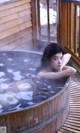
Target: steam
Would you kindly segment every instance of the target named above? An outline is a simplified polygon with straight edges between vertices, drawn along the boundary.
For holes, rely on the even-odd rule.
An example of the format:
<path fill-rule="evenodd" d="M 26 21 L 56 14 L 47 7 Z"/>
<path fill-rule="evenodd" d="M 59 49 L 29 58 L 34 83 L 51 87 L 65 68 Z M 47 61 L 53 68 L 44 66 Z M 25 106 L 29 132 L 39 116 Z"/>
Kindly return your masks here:
<path fill-rule="evenodd" d="M 0 0 L 0 3 L 11 1 L 12 0 Z"/>

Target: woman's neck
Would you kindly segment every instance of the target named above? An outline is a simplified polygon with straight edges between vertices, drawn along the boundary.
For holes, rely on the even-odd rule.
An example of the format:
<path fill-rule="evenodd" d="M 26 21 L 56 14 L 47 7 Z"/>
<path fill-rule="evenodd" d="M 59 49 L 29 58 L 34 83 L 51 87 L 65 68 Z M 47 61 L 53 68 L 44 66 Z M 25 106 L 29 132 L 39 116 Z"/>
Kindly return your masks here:
<path fill-rule="evenodd" d="M 59 71 L 55 69 L 50 67 L 51 66 L 48 66 L 44 69 L 48 72 L 57 72 Z"/>

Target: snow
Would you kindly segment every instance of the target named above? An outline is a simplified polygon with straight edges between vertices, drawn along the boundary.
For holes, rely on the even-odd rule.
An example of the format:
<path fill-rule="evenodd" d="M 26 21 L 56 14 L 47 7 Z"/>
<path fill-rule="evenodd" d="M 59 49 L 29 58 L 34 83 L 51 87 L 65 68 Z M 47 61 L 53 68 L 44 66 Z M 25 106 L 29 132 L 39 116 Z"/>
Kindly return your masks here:
<path fill-rule="evenodd" d="M 77 8 L 77 16 L 80 16 L 80 7 L 78 5 Z"/>
<path fill-rule="evenodd" d="M 40 3 L 40 13 L 41 25 L 47 25 L 47 9 L 45 8 L 44 7 L 42 3 Z M 56 23 L 57 18 L 57 14 L 56 11 L 51 8 L 49 8 L 50 18 L 50 24 Z"/>

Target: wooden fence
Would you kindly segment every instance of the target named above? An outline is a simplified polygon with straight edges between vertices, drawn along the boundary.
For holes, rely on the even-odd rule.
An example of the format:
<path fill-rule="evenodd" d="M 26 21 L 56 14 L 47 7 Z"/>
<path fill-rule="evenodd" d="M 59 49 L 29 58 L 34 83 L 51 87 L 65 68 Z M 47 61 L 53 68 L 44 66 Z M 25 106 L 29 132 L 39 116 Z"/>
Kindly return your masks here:
<path fill-rule="evenodd" d="M 32 22 L 31 18 L 32 20 L 31 11 L 31 0 L 16 0 L 16 1 L 4 3 L 0 5 L 0 50 L 5 50 L 9 49 L 7 50 L 13 49 L 18 46 L 23 47 L 25 44 L 28 45 L 28 43 L 31 39 L 32 41 Z"/>
<path fill-rule="evenodd" d="M 72 54 L 72 57 L 75 62 L 79 67 L 80 65 L 80 2 L 63 2 L 59 1 L 58 4 L 58 8 L 59 10 L 58 14 L 59 18 L 58 31 L 58 40 L 63 46 L 66 50 Z"/>

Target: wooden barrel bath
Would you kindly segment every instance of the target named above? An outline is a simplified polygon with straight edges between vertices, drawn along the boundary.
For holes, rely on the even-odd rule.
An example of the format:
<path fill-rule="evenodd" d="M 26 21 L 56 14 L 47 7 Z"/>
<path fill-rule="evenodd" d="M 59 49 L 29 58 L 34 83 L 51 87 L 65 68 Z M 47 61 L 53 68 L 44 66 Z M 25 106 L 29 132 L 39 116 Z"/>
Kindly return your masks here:
<path fill-rule="evenodd" d="M 30 106 L 25 107 L 25 106 L 22 108 L 19 106 L 18 110 L 16 107 L 16 109 L 9 104 L 8 109 L 5 109 L 2 105 L 2 111 L 3 110 L 0 114 L 0 127 L 6 128 L 7 131 L 5 132 L 10 133 L 56 133 L 61 126 L 64 122 L 67 116 L 69 108 L 69 88 L 70 78 L 68 78 L 65 83 L 63 87 L 54 95 L 38 103 L 36 101 L 36 104 L 33 104 Z M 9 65 L 12 64 L 14 63 L 12 62 L 11 64 L 11 57 L 18 58 L 22 59 L 23 61 L 23 54 L 25 58 L 25 62 L 27 62 L 26 57 L 26 52 L 21 52 L 17 51 L 18 52 L 14 51 L 14 52 L 9 51 L 7 52 L 0 52 L 0 55 L 3 55 L 1 61 L 4 60 L 4 55 L 5 57 L 5 61 L 7 56 L 8 59 L 7 62 Z M 27 52 L 28 53 L 32 56 L 34 53 L 35 52 Z M 10 82 L 11 87 L 15 88 L 16 86 L 13 87 L 11 81 Z M 5 69 L 7 70 L 5 66 L 3 66 L 2 69 L 5 70 Z M 15 84 L 21 82 L 16 80 Z M 39 53 L 35 53 L 38 58 Z M 9 94 L 11 94 L 9 91 L 11 91 L 10 88 L 8 89 Z M 11 69 L 7 71 L 11 73 Z M 17 92 L 17 96 L 18 94 L 18 92 L 17 91 L 13 91 L 13 92 Z M 15 71 L 16 71 L 16 67 L 14 66 Z M 20 63 L 22 66 L 24 65 L 20 62 Z M 3 92 L 1 91 L 0 93 L 2 94 Z M 18 100 L 19 97 L 16 96 Z M 18 60 L 15 62 L 18 63 Z M 21 66 L 21 70 L 23 70 L 22 68 Z M 8 79 L 8 83 L 9 85 L 9 81 Z M 1 105 L 1 101 L 0 99 L 0 103 Z M 10 67 L 6 65 L 5 65 L 8 67 Z M 9 75 L 8 73 L 7 77 Z M 19 90 L 22 91 L 24 90 Z M 6 92 L 5 90 L 4 92 Z M 10 96 L 9 98 L 11 98 Z M 20 102 L 19 103 L 20 105 Z M 17 105 L 18 107 L 18 104 Z M 4 111 L 3 109 L 4 108 Z"/>

